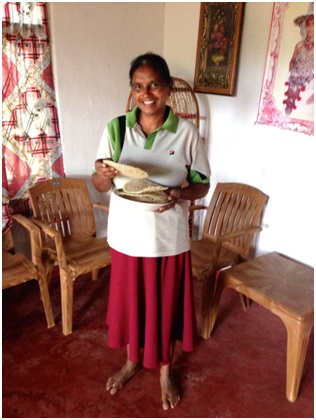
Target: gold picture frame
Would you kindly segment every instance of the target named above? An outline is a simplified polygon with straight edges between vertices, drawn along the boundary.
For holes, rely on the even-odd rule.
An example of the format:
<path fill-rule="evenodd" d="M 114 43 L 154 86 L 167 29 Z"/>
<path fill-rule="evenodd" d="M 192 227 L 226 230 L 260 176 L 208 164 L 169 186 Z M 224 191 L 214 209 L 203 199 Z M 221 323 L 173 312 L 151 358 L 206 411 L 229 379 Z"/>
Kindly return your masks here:
<path fill-rule="evenodd" d="M 202 2 L 200 8 L 200 15 L 196 62 L 194 85 L 194 92 L 227 95 L 233 96 L 235 91 L 235 85 L 240 44 L 245 3 L 243 2 L 219 2 L 215 3 L 207 2 Z"/>

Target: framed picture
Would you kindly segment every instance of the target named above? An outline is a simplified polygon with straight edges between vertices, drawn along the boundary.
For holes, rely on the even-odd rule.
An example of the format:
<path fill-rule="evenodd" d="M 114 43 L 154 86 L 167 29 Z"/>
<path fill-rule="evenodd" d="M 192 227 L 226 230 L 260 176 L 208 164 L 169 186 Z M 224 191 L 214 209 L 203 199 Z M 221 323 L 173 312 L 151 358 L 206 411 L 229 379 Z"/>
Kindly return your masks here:
<path fill-rule="evenodd" d="M 215 3 L 203 2 L 200 7 L 200 16 L 196 63 L 194 85 L 194 89 L 196 92 L 226 95 L 233 95 L 234 93 L 242 27 L 244 8 L 245 4 L 242 2 L 229 3 L 231 2 L 219 2 Z"/>
<path fill-rule="evenodd" d="M 274 126 L 311 135 L 314 134 L 314 18 L 313 3 L 301 2 L 274 2 L 268 47 L 262 86 L 256 123 Z"/>

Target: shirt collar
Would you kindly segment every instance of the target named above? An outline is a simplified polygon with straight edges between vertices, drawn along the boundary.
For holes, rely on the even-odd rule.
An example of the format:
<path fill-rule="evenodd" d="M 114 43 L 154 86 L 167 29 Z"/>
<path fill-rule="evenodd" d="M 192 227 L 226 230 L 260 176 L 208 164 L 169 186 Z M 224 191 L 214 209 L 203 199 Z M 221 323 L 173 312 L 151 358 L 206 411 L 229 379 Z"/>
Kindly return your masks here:
<path fill-rule="evenodd" d="M 158 129 L 164 129 L 169 131 L 173 133 L 176 133 L 178 125 L 179 119 L 173 112 L 173 111 L 168 105 L 167 107 L 169 110 L 168 116 L 166 120 L 162 126 Z M 137 113 L 139 108 L 135 107 L 134 109 L 126 114 L 126 122 L 128 127 L 133 128 L 137 123 Z"/>

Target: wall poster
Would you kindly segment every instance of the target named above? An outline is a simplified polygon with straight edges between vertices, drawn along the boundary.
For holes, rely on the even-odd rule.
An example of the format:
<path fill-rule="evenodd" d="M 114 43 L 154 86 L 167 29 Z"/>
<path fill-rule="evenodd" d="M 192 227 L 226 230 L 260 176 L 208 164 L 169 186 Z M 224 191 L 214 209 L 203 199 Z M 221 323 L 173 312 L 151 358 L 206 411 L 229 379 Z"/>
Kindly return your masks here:
<path fill-rule="evenodd" d="M 259 107 L 256 123 L 275 126 L 311 135 L 314 134 L 314 16 L 313 3 L 303 2 L 275 2 L 273 10 L 269 41 Z"/>

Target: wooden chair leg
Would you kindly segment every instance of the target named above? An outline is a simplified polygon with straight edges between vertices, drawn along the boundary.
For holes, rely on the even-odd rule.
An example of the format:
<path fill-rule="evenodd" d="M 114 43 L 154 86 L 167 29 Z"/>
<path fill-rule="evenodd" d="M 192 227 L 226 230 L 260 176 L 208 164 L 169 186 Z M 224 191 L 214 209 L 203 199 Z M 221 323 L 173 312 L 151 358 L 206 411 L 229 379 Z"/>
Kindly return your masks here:
<path fill-rule="evenodd" d="M 240 299 L 244 310 L 247 310 L 250 306 L 251 302 L 251 299 L 248 299 L 250 298 L 246 296 L 241 293 L 239 293 Z"/>
<path fill-rule="evenodd" d="M 44 269 L 44 274 L 46 278 L 47 285 L 49 286 L 52 276 L 54 268 L 54 260 L 50 259 L 50 257 L 45 255 L 45 257 L 43 254 L 42 258 Z"/>
<path fill-rule="evenodd" d="M 46 279 L 40 279 L 38 280 L 41 296 L 41 298 L 43 303 L 47 324 L 48 328 L 55 326 L 54 318 L 51 303 L 48 285 Z"/>
<path fill-rule="evenodd" d="M 62 321 L 62 331 L 64 335 L 68 335 L 72 333 L 72 329 L 73 307 L 73 283 L 72 272 L 67 272 L 61 269 L 60 270 L 61 297 Z"/>
<path fill-rule="evenodd" d="M 98 279 L 99 274 L 99 270 L 97 269 L 96 269 L 92 271 L 92 280 L 95 281 Z"/>
<path fill-rule="evenodd" d="M 201 323 L 201 335 L 205 340 L 210 338 L 212 328 L 213 328 L 211 316 L 212 312 L 213 303 L 215 287 L 215 277 L 212 275 L 206 278 L 202 279 L 202 297 L 201 318 L 202 316 Z"/>
<path fill-rule="evenodd" d="M 215 325 L 218 312 L 219 305 L 221 298 L 222 293 L 225 287 L 225 285 L 221 279 L 222 278 L 218 278 L 214 295 L 212 306 L 210 313 L 210 332 L 209 330 L 210 336 L 212 333 Z"/>

